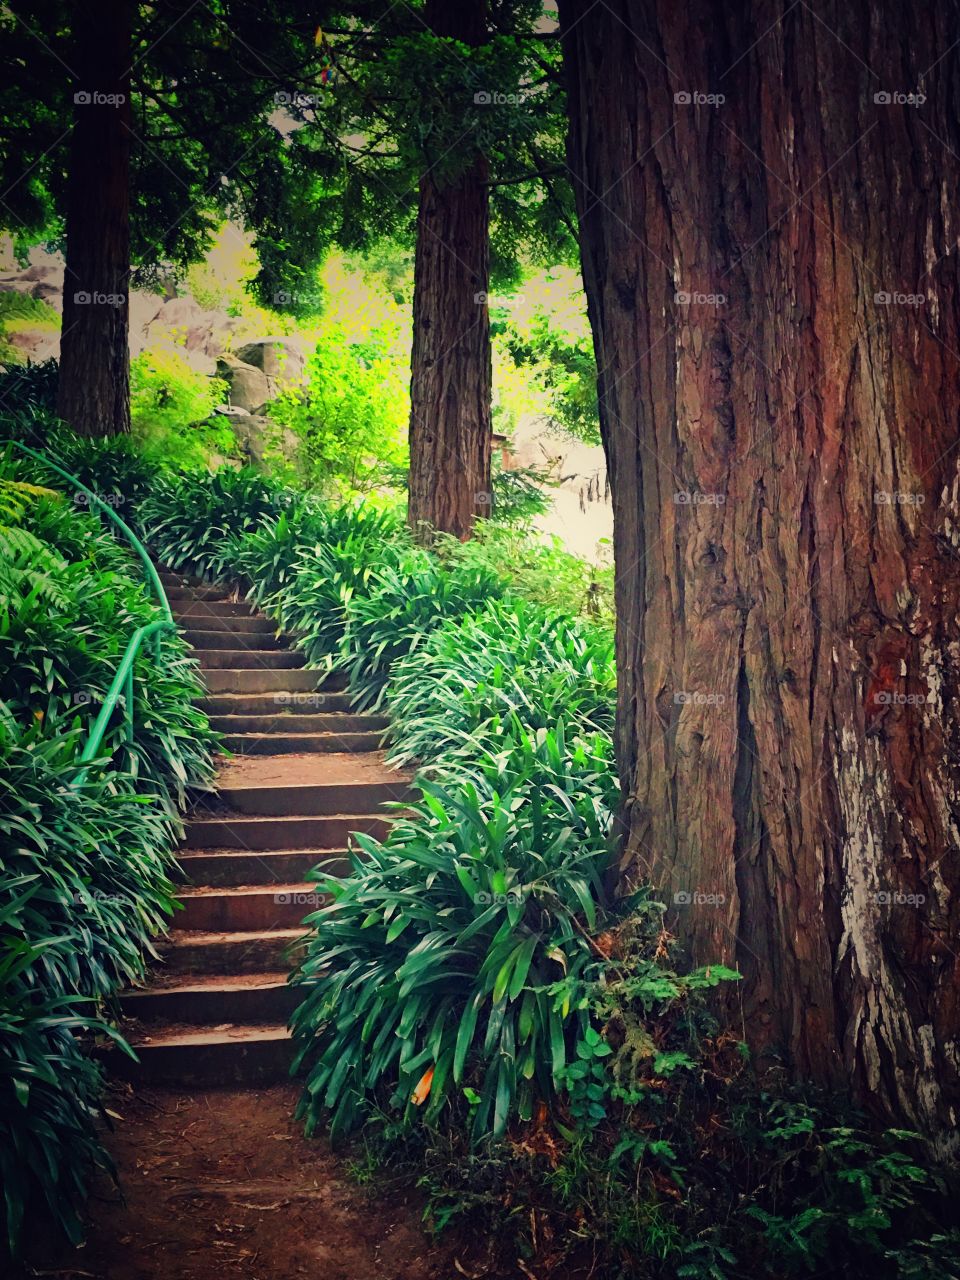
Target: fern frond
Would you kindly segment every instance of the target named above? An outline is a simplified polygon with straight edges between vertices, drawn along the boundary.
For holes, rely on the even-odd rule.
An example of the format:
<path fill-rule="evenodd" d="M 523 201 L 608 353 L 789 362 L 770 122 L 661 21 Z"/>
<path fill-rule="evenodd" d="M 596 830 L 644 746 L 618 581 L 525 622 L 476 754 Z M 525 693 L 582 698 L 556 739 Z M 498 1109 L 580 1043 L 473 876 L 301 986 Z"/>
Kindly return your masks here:
<path fill-rule="evenodd" d="M 0 603 L 6 604 L 21 601 L 32 595 L 57 607 L 66 607 L 67 600 L 55 579 L 67 569 L 67 563 L 35 535 L 22 528 L 0 525 Z"/>
<path fill-rule="evenodd" d="M 0 519 L 19 520 L 26 510 L 29 501 L 38 497 L 60 499 L 61 495 L 52 489 L 22 481 L 15 481 L 0 477 Z"/>

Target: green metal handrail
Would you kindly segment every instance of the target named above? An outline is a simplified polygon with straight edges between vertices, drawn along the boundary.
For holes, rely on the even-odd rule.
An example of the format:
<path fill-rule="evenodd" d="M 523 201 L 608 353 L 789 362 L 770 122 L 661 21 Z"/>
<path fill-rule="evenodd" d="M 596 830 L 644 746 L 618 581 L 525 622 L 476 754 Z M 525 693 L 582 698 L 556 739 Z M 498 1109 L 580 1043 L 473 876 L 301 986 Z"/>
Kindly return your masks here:
<path fill-rule="evenodd" d="M 124 698 L 125 740 L 130 745 L 134 739 L 134 691 L 133 680 L 135 660 L 143 642 L 150 637 L 155 638 L 157 659 L 160 655 L 160 634 L 177 628 L 162 582 L 145 547 L 129 527 L 108 504 L 104 502 L 78 479 L 45 456 L 16 440 L 7 442 L 41 463 L 79 490 L 121 530 L 139 556 L 165 618 L 136 629 L 130 639 L 79 760 L 80 765 L 85 766 L 95 759 L 102 745 L 110 720 L 122 694 Z M 76 779 L 77 785 L 81 785 L 88 771 L 84 766 Z"/>
<path fill-rule="evenodd" d="M 135 659 L 144 640 L 151 636 L 158 637 L 164 630 L 176 630 L 176 622 L 160 620 L 137 629 L 131 638 L 80 757 L 79 764 L 87 765 L 97 756 L 122 690 L 124 699 L 125 740 L 129 746 L 134 742 L 134 693 L 133 678 Z M 78 783 L 82 783 L 86 775 L 85 767 L 78 778 Z"/>

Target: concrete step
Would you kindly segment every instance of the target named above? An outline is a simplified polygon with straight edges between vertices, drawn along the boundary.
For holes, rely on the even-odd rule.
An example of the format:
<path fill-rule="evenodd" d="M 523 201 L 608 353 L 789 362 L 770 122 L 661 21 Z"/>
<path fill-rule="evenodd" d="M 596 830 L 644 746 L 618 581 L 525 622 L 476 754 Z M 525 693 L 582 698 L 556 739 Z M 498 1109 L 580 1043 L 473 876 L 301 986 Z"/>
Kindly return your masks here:
<path fill-rule="evenodd" d="M 186 976 L 167 985 L 124 992 L 120 1001 L 123 1015 L 147 1023 L 161 1022 L 212 1026 L 223 1022 L 285 1024 L 306 993 L 288 984 L 285 970 L 272 973 L 205 977 Z"/>
<path fill-rule="evenodd" d="M 201 669 L 232 670 L 255 669 L 261 668 L 274 669 L 285 669 L 302 668 L 305 664 L 304 655 L 293 651 L 253 648 L 235 649 L 201 649 L 196 652 Z"/>
<path fill-rule="evenodd" d="M 164 976 L 244 974 L 283 971 L 288 972 L 302 955 L 305 930 L 299 928 L 208 933 L 173 930 L 157 943 L 162 958 Z"/>
<path fill-rule="evenodd" d="M 383 732 L 389 725 L 389 720 L 382 716 L 338 712 L 330 713 L 313 713 L 306 711 L 293 715 L 288 712 L 277 712 L 267 715 L 232 714 L 211 716 L 211 725 L 219 732 L 226 734 L 268 734 L 292 732 L 306 734 Z"/>
<path fill-rule="evenodd" d="M 264 851 L 212 850 L 180 854 L 178 861 L 187 883 L 214 886 L 270 885 L 305 881 L 314 869 L 322 870 L 324 874 L 342 876 L 350 871 L 346 848 L 337 850 L 317 849 Z"/>
<path fill-rule="evenodd" d="M 390 825 L 384 816 L 374 814 L 292 817 L 220 817 L 188 820 L 185 824 L 185 850 L 241 850 L 246 852 L 293 850 L 340 850 L 346 846 L 350 833 L 358 831 L 382 838 Z"/>
<path fill-rule="evenodd" d="M 370 752 L 379 750 L 383 743 L 383 735 L 381 731 L 369 732 L 312 734 L 302 733 L 229 734 L 224 737 L 224 747 L 229 751 L 244 755 L 265 755 L 290 753 L 353 752 Z"/>
<path fill-rule="evenodd" d="M 197 611 L 190 613 L 174 613 L 178 625 L 189 636 L 201 636 L 211 632 L 244 637 L 244 645 L 247 636 L 258 635 L 271 636 L 276 635 L 276 623 L 248 612 L 245 617 L 239 617 L 235 614 L 207 613 L 197 607 Z"/>
<path fill-rule="evenodd" d="M 287 1028 L 283 1024 L 225 1025 L 203 1029 L 187 1026 L 163 1024 L 131 1035 L 131 1044 L 140 1060 L 136 1063 L 115 1049 L 108 1053 L 112 1070 L 141 1084 L 172 1085 L 183 1088 L 232 1084 L 263 1084 L 281 1081 L 288 1077 L 293 1055 L 293 1043 Z"/>
<path fill-rule="evenodd" d="M 289 649 L 289 638 L 279 637 L 271 630 L 254 632 L 201 628 L 186 625 L 183 630 L 188 643 L 197 651 L 218 650 L 228 650 L 240 647 L 259 651 L 266 650 Z"/>
<path fill-rule="evenodd" d="M 260 669 L 208 669 L 203 672 L 202 678 L 208 692 L 212 694 L 227 693 L 261 693 L 282 691 L 288 693 L 316 691 L 321 682 L 324 691 L 342 690 L 347 682 L 343 675 L 324 676 L 323 672 L 304 668 L 289 670 L 264 668 Z"/>
<path fill-rule="evenodd" d="M 183 908 L 176 916 L 178 930 L 186 932 L 247 932 L 299 926 L 308 915 L 330 902 L 330 895 L 319 891 L 316 884 L 300 882 L 264 885 L 220 886 L 207 886 L 182 889 L 178 895 Z"/>
<path fill-rule="evenodd" d="M 269 785 L 221 785 L 217 793 L 220 800 L 234 812 L 257 816 L 318 816 L 351 813 L 374 813 L 382 803 L 407 800 L 414 792 L 408 781 L 401 778 L 396 781 L 363 781 L 308 785 L 273 784 Z"/>
<path fill-rule="evenodd" d="M 351 707 L 351 696 L 345 693 L 279 691 L 272 692 L 245 694 L 219 694 L 208 696 L 201 704 L 208 715 L 230 716 L 237 715 L 298 716 L 302 714 L 349 712 Z"/>

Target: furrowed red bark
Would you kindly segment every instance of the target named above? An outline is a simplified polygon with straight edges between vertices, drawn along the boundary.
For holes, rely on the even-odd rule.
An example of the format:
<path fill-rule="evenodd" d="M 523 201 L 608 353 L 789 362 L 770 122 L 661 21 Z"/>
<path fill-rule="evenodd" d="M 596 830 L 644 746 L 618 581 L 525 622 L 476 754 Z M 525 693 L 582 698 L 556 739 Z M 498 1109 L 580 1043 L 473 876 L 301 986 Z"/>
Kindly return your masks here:
<path fill-rule="evenodd" d="M 130 172 L 130 82 L 132 9 L 129 0 L 80 0 L 74 6 L 74 68 L 78 76 L 69 161 L 66 227 L 66 261 L 58 392 L 58 414 L 79 433 L 88 436 L 107 436 L 130 431 L 129 376 Z"/>
<path fill-rule="evenodd" d="M 410 435 L 409 523 L 417 536 L 429 541 L 432 529 L 452 533 L 462 539 L 470 537 L 476 515 L 489 514 L 491 481 L 492 383 L 489 319 L 487 300 L 489 273 L 489 204 L 487 163 L 480 154 L 451 182 L 427 172 L 421 178 L 415 261 Z M 427 0 L 426 20 L 433 33 L 477 45 L 486 39 L 485 0 L 467 0 L 452 6 L 445 0 Z"/>
<path fill-rule="evenodd" d="M 617 572 L 618 748 L 623 791 L 624 877 L 649 877 L 666 892 L 672 922 L 696 961 L 735 963 L 745 977 L 736 998 L 747 1037 L 763 1056 L 780 1053 L 798 1076 L 836 1086 L 852 1080 L 858 1098 L 931 1134 L 941 1152 L 951 1148 L 958 1091 L 958 813 L 960 809 L 960 289 L 957 240 L 959 124 L 952 93 L 958 72 L 955 0 L 917 16 L 893 0 L 827 0 L 822 4 L 648 0 L 560 0 L 584 275 L 598 359 L 601 421 L 613 491 Z"/>

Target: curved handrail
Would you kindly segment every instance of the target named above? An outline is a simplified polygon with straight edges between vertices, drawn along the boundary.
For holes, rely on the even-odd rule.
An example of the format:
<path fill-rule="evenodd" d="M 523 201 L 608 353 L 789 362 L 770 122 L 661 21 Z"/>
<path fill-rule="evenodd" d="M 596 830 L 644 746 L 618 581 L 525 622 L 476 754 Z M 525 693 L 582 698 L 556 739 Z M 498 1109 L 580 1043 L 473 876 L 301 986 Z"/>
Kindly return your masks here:
<path fill-rule="evenodd" d="M 146 548 L 116 512 L 78 479 L 45 456 L 16 440 L 6 441 L 53 471 L 81 492 L 123 532 L 141 560 L 164 617 L 137 629 L 129 641 L 78 762 L 82 766 L 88 765 L 97 755 L 122 692 L 124 696 L 125 740 L 129 745 L 134 741 L 133 707 L 133 680 L 134 664 L 143 641 L 149 637 L 156 637 L 159 658 L 159 637 L 162 632 L 177 629 L 163 585 Z M 82 785 L 88 769 L 83 767 L 75 780 L 77 785 Z"/>
<path fill-rule="evenodd" d="M 160 620 L 137 629 L 131 637 L 79 759 L 80 765 L 88 765 L 96 756 L 102 744 L 110 719 L 123 691 L 124 699 L 125 739 L 128 744 L 132 744 L 134 737 L 133 712 L 133 674 L 135 660 L 144 639 L 170 629 L 176 630 L 176 625 L 173 621 Z M 81 784 L 87 773 L 84 767 L 76 781 Z"/>
<path fill-rule="evenodd" d="M 53 471 L 85 495 L 90 502 L 106 515 L 113 524 L 121 530 L 142 562 L 149 583 L 153 590 L 166 622 L 174 624 L 172 611 L 161 580 L 146 548 L 126 523 L 117 514 L 110 505 L 106 503 L 78 479 L 52 461 L 45 455 L 34 450 L 17 440 L 10 440 L 5 442 L 17 448 Z"/>

